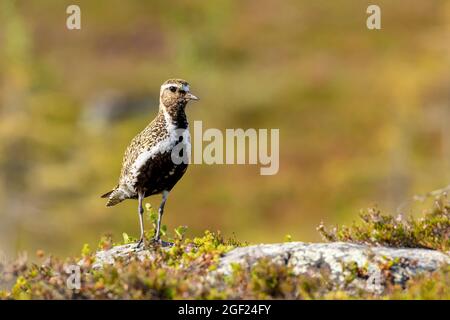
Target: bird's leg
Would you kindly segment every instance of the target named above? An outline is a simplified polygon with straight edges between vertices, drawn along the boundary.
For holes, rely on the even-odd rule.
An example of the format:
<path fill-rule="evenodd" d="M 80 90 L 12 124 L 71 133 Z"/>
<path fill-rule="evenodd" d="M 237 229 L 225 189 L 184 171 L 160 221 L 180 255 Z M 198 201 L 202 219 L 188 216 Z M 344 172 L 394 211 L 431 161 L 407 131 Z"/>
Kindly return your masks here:
<path fill-rule="evenodd" d="M 142 192 L 138 192 L 138 209 L 140 225 L 140 239 L 138 243 L 137 242 L 137 247 L 139 247 L 143 244 L 145 245 L 144 226 L 144 222 L 143 215 L 144 211 L 142 203 L 143 201 L 144 195 Z"/>
<path fill-rule="evenodd" d="M 156 231 L 154 239 L 154 241 L 159 242 L 160 242 L 160 232 L 162 216 L 164 211 L 164 207 L 168 197 L 169 192 L 165 190 L 162 194 L 162 201 L 158 211 L 158 218 Z"/>

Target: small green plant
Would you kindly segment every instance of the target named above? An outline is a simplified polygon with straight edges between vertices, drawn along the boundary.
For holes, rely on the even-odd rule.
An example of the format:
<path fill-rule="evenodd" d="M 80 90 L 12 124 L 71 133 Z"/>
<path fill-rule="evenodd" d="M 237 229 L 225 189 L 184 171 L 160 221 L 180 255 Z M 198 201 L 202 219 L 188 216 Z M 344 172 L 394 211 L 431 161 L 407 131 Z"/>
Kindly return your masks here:
<path fill-rule="evenodd" d="M 187 227 L 185 226 L 180 226 L 174 229 L 176 237 L 181 241 L 184 237 L 187 230 Z"/>
<path fill-rule="evenodd" d="M 81 256 L 84 257 L 86 257 L 90 255 L 91 254 L 91 250 L 89 244 L 85 243 L 82 248 L 81 252 Z"/>
<path fill-rule="evenodd" d="M 124 232 L 123 234 L 122 232 L 123 243 L 126 244 L 132 243 L 133 241 L 128 235 L 128 234 Z"/>

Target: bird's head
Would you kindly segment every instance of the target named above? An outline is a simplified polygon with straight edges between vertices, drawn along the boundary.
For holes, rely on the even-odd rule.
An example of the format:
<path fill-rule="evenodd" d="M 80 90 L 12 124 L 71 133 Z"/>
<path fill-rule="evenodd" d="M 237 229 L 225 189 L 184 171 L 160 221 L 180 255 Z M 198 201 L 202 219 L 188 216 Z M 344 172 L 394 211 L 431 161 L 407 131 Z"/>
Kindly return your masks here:
<path fill-rule="evenodd" d="M 199 100 L 199 98 L 194 95 L 190 92 L 190 88 L 189 83 L 184 80 L 180 79 L 169 79 L 162 84 L 160 91 L 160 104 L 167 108 L 172 108 L 180 106 L 185 106 L 189 101 L 194 100 Z"/>

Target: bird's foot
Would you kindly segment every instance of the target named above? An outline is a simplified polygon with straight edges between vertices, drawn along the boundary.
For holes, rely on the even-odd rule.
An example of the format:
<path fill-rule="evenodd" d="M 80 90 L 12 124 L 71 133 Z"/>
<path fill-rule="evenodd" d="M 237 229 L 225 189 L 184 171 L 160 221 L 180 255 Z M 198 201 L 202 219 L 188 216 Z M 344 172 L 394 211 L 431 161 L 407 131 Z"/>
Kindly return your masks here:
<path fill-rule="evenodd" d="M 155 238 L 157 237 L 153 238 L 152 242 L 154 243 L 152 244 L 158 245 L 164 247 L 171 247 L 175 244 L 174 243 L 161 240 L 160 238 Z"/>
<path fill-rule="evenodd" d="M 134 248 L 139 249 L 142 247 L 145 247 L 145 238 L 143 237 L 142 236 L 136 245 L 137 246 Z"/>
<path fill-rule="evenodd" d="M 156 245 L 162 245 L 162 241 L 163 242 L 159 237 L 155 237 L 152 239 L 152 243 Z"/>

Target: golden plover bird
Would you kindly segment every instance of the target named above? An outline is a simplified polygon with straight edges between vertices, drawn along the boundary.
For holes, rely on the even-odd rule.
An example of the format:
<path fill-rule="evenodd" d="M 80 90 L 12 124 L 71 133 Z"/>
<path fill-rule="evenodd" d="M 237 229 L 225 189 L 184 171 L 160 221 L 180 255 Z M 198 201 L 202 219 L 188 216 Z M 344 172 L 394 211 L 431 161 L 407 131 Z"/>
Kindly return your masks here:
<path fill-rule="evenodd" d="M 179 79 L 170 79 L 163 83 L 160 90 L 160 98 L 159 111 L 155 119 L 141 132 L 133 138 L 124 155 L 121 172 L 118 185 L 111 191 L 104 194 L 101 198 L 108 198 L 106 206 L 113 206 L 127 199 L 138 199 L 138 208 L 140 227 L 140 238 L 138 246 L 144 243 L 144 222 L 143 216 L 144 210 L 142 204 L 144 198 L 156 194 L 162 194 L 162 200 L 158 212 L 158 218 L 154 240 L 160 242 L 160 235 L 161 221 L 168 195 L 171 190 L 184 174 L 188 165 L 186 158 L 190 152 L 190 138 L 187 118 L 185 112 L 185 107 L 190 100 L 200 100 L 190 92 L 189 85 L 186 81 Z"/>

